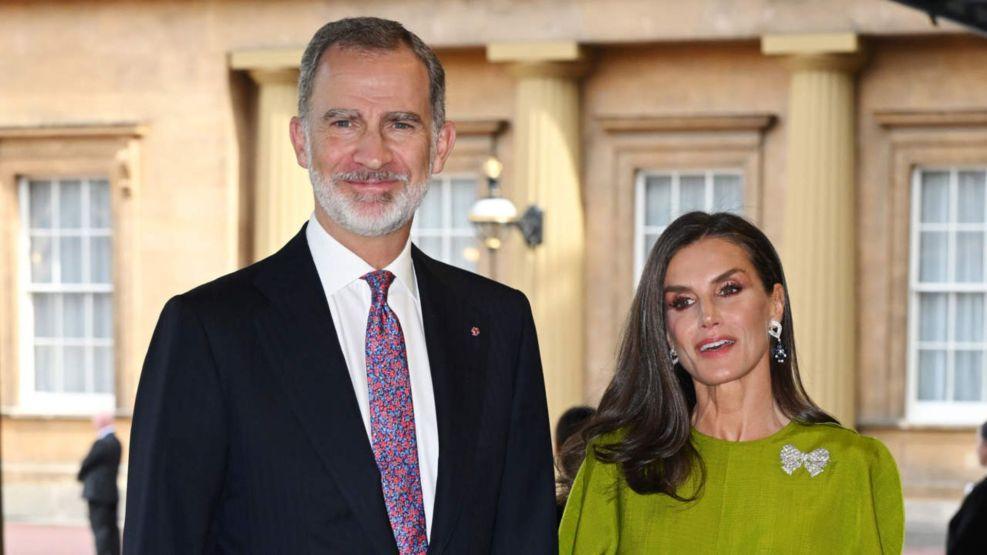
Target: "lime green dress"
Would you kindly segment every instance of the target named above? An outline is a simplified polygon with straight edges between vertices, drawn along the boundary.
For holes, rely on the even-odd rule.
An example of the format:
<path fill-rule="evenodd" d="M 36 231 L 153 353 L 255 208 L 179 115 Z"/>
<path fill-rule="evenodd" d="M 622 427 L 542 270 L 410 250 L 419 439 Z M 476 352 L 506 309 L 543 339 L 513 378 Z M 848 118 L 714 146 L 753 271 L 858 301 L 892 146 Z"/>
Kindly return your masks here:
<path fill-rule="evenodd" d="M 903 548 L 904 524 L 902 493 L 896 464 L 883 443 L 834 424 L 804 425 L 793 421 L 771 436 L 753 441 L 731 442 L 710 437 L 693 430 L 691 438 L 707 467 L 707 479 L 701 496 L 694 502 L 681 502 L 662 494 L 637 494 L 625 482 L 617 464 L 602 463 L 589 454 L 576 476 L 560 527 L 560 553 L 582 555 L 640 553 L 705 554 L 709 553 L 832 554 L 899 554 Z M 694 489 L 696 472 L 677 492 L 688 496 Z M 782 449 L 787 455 L 789 474 L 783 467 Z"/>

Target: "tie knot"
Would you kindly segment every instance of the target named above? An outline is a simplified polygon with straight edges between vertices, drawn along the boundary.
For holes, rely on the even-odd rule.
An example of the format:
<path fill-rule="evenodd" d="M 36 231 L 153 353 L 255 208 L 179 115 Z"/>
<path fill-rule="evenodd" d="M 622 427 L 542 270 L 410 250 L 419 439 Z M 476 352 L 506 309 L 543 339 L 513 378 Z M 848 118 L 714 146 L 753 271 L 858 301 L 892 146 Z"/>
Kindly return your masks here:
<path fill-rule="evenodd" d="M 395 278 L 394 274 L 386 270 L 377 270 L 379 271 L 370 272 L 361 277 L 367 282 L 371 289 L 372 297 L 372 303 L 375 305 L 381 305 L 386 304 L 388 292 L 390 286 Z"/>

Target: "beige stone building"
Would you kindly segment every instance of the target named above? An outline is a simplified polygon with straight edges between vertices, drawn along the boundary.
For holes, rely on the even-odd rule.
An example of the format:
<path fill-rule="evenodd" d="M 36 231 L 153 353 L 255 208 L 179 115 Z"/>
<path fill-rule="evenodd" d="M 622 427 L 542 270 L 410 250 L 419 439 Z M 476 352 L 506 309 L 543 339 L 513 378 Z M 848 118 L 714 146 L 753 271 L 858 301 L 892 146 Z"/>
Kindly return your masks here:
<path fill-rule="evenodd" d="M 458 123 L 459 141 L 445 173 L 437 176 L 413 231 L 418 243 L 436 256 L 501 279 L 527 292 L 536 312 L 552 415 L 575 403 L 595 403 L 609 379 L 614 351 L 646 250 L 672 217 L 690 208 L 735 210 L 761 226 L 780 248 L 788 271 L 803 373 L 811 394 L 845 423 L 885 440 L 899 463 L 908 500 L 909 544 L 936 543 L 967 482 L 982 475 L 973 454 L 975 426 L 987 418 L 985 298 L 987 294 L 987 39 L 886 0 L 587 0 L 182 2 L 94 1 L 0 2 L 0 396 L 4 501 L 7 519 L 70 520 L 82 515 L 73 474 L 91 439 L 88 416 L 112 409 L 125 439 L 145 348 L 167 298 L 264 256 L 297 231 L 312 207 L 310 187 L 290 151 L 286 124 L 294 112 L 298 59 L 312 32 L 329 19 L 372 14 L 400 20 L 437 49 L 447 69 L 449 118 Z M 492 154 L 504 161 L 503 192 L 521 209 L 534 203 L 545 211 L 544 243 L 529 248 L 513 230 L 494 254 L 474 240 L 465 213 L 487 191 L 481 163 Z"/>

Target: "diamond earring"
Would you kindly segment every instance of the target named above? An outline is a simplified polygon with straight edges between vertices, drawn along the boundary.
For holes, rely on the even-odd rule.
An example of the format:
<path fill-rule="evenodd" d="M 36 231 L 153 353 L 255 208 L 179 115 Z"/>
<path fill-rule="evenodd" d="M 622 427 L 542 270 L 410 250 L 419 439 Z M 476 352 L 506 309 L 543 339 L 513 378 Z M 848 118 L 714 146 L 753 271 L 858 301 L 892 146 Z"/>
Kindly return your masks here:
<path fill-rule="evenodd" d="M 780 322 L 772 319 L 769 323 L 768 332 L 769 335 L 776 341 L 771 350 L 772 356 L 778 364 L 782 364 L 787 360 L 788 354 L 781 341 L 781 337 L 783 328 Z"/>
<path fill-rule="evenodd" d="M 679 358 L 677 353 L 674 347 L 670 347 L 669 349 L 669 353 L 673 366 L 679 364 Z"/>

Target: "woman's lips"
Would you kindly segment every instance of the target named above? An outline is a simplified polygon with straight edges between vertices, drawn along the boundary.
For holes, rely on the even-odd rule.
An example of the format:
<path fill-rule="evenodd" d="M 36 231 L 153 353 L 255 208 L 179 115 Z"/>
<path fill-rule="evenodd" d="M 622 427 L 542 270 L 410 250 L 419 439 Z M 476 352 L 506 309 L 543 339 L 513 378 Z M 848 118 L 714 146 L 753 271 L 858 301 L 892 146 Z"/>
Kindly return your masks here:
<path fill-rule="evenodd" d="M 727 336 L 720 336 L 703 340 L 695 345 L 695 349 L 698 355 L 705 358 L 714 358 L 724 356 L 728 353 L 737 342 L 735 338 Z"/>

